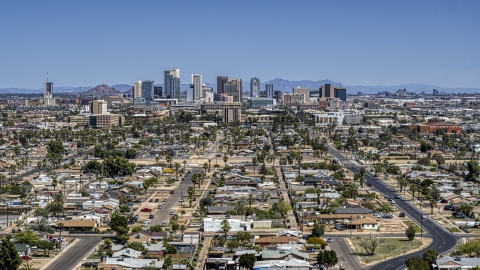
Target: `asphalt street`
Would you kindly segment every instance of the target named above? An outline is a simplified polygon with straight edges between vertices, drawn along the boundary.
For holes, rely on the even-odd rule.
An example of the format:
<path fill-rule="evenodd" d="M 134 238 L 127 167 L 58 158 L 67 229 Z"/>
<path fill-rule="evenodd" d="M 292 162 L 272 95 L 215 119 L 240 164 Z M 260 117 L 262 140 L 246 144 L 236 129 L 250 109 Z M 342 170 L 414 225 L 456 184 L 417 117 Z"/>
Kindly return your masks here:
<path fill-rule="evenodd" d="M 154 211 L 154 217 L 151 221 L 148 227 L 159 224 L 161 225 L 163 221 L 169 222 L 170 216 L 171 218 L 170 212 L 176 212 L 180 208 L 181 204 L 179 201 L 183 193 L 185 200 L 183 203 L 184 205 L 189 203 L 187 198 L 188 194 L 188 187 L 193 185 L 191 178 L 193 174 L 197 173 L 204 170 L 192 170 L 187 174 L 185 175 L 183 181 L 180 179 L 178 186 L 174 189 L 176 193 L 170 194 L 167 198 L 167 202 L 162 202 L 156 203 L 156 205 L 161 204 L 163 209 L 156 209 L 156 207 L 152 207 Z"/>
<path fill-rule="evenodd" d="M 448 232 L 442 227 L 427 217 L 427 219 L 422 219 L 423 213 L 413 206 L 408 201 L 400 200 L 396 200 L 396 207 L 402 211 L 413 221 L 419 226 L 424 228 L 432 239 L 432 243 L 428 247 L 423 250 L 412 253 L 405 256 L 405 259 L 414 256 L 422 256 L 425 251 L 429 249 L 436 249 L 440 254 L 449 251 L 454 248 L 457 243 L 457 240 L 455 236 Z M 371 183 L 373 189 L 387 195 L 392 198 L 396 195 L 396 190 L 388 186 L 383 182 L 367 173 L 365 177 L 366 182 Z M 348 159 L 336 149 L 330 146 L 329 147 L 329 152 L 340 161 L 341 165 L 355 173 L 359 172 L 361 165 L 354 160 Z M 404 269 L 404 258 L 402 257 L 393 258 L 377 264 L 366 269 L 384 270 L 397 269 Z"/>
<path fill-rule="evenodd" d="M 90 237 L 88 238 L 79 238 L 78 237 L 79 241 L 62 254 L 60 256 L 56 256 L 53 260 L 55 260 L 44 270 L 70 270 L 74 269 L 77 264 L 81 262 L 88 253 L 99 244 L 102 239 L 101 237 Z"/>
<path fill-rule="evenodd" d="M 358 270 L 362 269 L 362 267 L 359 263 L 356 257 L 348 244 L 345 239 L 341 238 L 336 238 L 328 245 L 334 250 L 335 250 L 338 255 L 338 266 L 343 266 L 344 269 L 349 270 Z"/>

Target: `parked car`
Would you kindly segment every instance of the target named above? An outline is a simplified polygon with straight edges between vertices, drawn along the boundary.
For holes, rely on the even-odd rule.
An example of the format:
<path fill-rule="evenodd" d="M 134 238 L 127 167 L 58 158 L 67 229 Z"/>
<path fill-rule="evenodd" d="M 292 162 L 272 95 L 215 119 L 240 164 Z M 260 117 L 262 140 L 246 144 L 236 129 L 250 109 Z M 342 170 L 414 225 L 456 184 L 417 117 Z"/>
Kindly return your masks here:
<path fill-rule="evenodd" d="M 158 205 L 157 208 L 158 209 L 162 209 L 162 205 Z"/>
<path fill-rule="evenodd" d="M 175 212 L 171 211 L 170 214 L 171 215 L 175 215 Z"/>
<path fill-rule="evenodd" d="M 167 199 L 164 199 L 163 202 L 167 202 Z"/>
<path fill-rule="evenodd" d="M 161 226 L 164 227 L 165 227 L 169 224 L 168 223 L 167 221 L 163 221 Z"/>
<path fill-rule="evenodd" d="M 149 217 L 151 219 L 153 219 L 154 218 L 154 214 L 150 214 Z"/>
<path fill-rule="evenodd" d="M 445 211 L 449 211 L 453 210 L 453 207 L 451 205 L 448 205 L 444 206 L 444 208 Z"/>
<path fill-rule="evenodd" d="M 147 219 L 143 222 L 150 223 L 151 222 L 150 219 Z"/>
<path fill-rule="evenodd" d="M 170 194 L 174 194 L 175 192 L 176 191 L 172 190 L 171 189 Z"/>
<path fill-rule="evenodd" d="M 149 208 L 143 208 L 142 207 L 141 212 L 150 212 L 153 210 Z"/>
<path fill-rule="evenodd" d="M 159 199 L 157 198 L 156 197 L 155 202 L 159 202 Z"/>
<path fill-rule="evenodd" d="M 142 225 L 142 227 L 147 227 L 148 225 L 148 223 L 147 222 L 143 222 Z"/>
<path fill-rule="evenodd" d="M 149 202 L 153 202 L 153 199 L 149 199 Z"/>
<path fill-rule="evenodd" d="M 331 238 L 327 238 L 327 243 L 332 243 L 333 241 L 333 239 Z"/>
<path fill-rule="evenodd" d="M 405 213 L 404 212 L 400 212 L 399 215 L 399 217 L 405 217 Z"/>

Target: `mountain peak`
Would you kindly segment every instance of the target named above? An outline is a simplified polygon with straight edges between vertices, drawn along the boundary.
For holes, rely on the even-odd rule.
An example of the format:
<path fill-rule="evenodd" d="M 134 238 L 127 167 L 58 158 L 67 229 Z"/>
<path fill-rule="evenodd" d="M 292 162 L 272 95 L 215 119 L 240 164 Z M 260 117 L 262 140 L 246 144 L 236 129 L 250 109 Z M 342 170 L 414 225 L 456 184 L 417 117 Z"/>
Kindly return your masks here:
<path fill-rule="evenodd" d="M 116 89 L 105 84 L 101 84 L 94 87 L 87 91 L 88 94 L 117 94 L 121 93 L 120 91 Z"/>

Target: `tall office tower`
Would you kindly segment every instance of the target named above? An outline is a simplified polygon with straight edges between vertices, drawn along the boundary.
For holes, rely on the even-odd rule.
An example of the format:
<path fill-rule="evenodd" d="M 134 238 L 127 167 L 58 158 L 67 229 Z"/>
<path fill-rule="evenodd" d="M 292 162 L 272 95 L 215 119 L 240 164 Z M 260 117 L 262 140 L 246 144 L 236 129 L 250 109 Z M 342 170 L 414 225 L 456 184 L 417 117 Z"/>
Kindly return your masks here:
<path fill-rule="evenodd" d="M 180 69 L 172 68 L 169 70 L 165 70 L 164 73 L 164 94 L 169 97 L 179 99 L 180 97 Z"/>
<path fill-rule="evenodd" d="M 204 102 L 214 102 L 214 95 L 213 88 L 209 87 L 208 87 L 204 84 L 202 84 L 202 98 Z"/>
<path fill-rule="evenodd" d="M 133 98 L 142 97 L 142 81 L 139 80 L 134 82 L 133 94 Z"/>
<path fill-rule="evenodd" d="M 273 98 L 274 96 L 274 89 L 273 84 L 266 84 L 265 87 L 266 97 L 269 98 Z"/>
<path fill-rule="evenodd" d="M 347 88 L 341 87 L 335 87 L 334 90 L 334 94 L 335 98 L 338 98 L 343 101 L 346 101 L 347 96 L 346 89 Z"/>
<path fill-rule="evenodd" d="M 438 95 L 438 90 L 437 89 L 433 89 L 433 95 Z"/>
<path fill-rule="evenodd" d="M 150 80 L 147 80 L 142 82 L 141 97 L 145 99 L 145 101 L 149 102 L 153 101 L 154 97 L 154 81 Z"/>
<path fill-rule="evenodd" d="M 190 84 L 190 86 L 187 90 L 187 101 L 193 101 L 195 100 L 194 95 L 194 85 L 192 84 Z"/>
<path fill-rule="evenodd" d="M 298 86 L 295 88 L 293 88 L 293 93 L 296 94 L 304 94 L 303 99 L 303 103 L 309 103 L 310 101 L 310 88 L 305 88 Z"/>
<path fill-rule="evenodd" d="M 161 98 L 163 95 L 163 87 L 161 86 L 154 86 L 154 96 L 158 96 L 156 97 Z"/>
<path fill-rule="evenodd" d="M 320 98 L 333 98 L 335 97 L 334 92 L 334 86 L 330 84 L 324 84 L 321 89 L 320 96 Z"/>
<path fill-rule="evenodd" d="M 92 114 L 106 114 L 108 113 L 107 108 L 107 102 L 104 100 L 93 100 L 91 104 L 91 108 L 90 110 Z"/>
<path fill-rule="evenodd" d="M 228 76 L 217 76 L 217 93 L 215 94 L 223 94 L 224 92 L 224 86 L 227 82 L 228 84 Z"/>
<path fill-rule="evenodd" d="M 202 96 L 202 75 L 198 74 L 192 74 L 191 84 L 193 85 L 193 100 L 200 99 Z"/>
<path fill-rule="evenodd" d="M 43 101 L 45 106 L 51 106 L 55 105 L 55 100 L 53 97 L 53 82 L 48 82 L 47 80 L 44 85 L 44 97 Z M 47 79 L 48 81 L 48 78 Z"/>
<path fill-rule="evenodd" d="M 282 91 L 278 90 L 275 90 L 274 93 L 274 97 L 277 101 L 281 99 L 283 94 Z"/>
<path fill-rule="evenodd" d="M 259 89 L 260 85 L 260 81 L 259 78 L 255 77 L 253 78 L 251 78 L 250 85 L 250 97 L 258 97 L 260 95 L 260 91 Z"/>
<path fill-rule="evenodd" d="M 224 85 L 224 93 L 222 94 L 226 94 L 229 95 L 233 97 L 233 102 L 242 102 L 242 80 L 238 78 L 234 78 Z"/>

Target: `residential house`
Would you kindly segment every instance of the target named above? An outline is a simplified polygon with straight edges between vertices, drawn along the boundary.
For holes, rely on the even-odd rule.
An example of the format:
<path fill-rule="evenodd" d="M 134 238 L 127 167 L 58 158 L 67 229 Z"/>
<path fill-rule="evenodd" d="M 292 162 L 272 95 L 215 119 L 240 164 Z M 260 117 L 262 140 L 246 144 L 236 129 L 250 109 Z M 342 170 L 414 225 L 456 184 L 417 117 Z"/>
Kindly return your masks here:
<path fill-rule="evenodd" d="M 255 245 L 262 246 L 262 247 L 269 246 L 275 246 L 279 244 L 293 244 L 300 243 L 301 240 L 297 237 L 287 236 L 265 236 L 267 237 L 263 237 L 256 239 L 255 240 Z"/>
<path fill-rule="evenodd" d="M 15 247 L 20 257 L 21 256 L 27 256 L 31 254 L 31 249 L 29 245 L 25 243 L 14 243 Z"/>
<path fill-rule="evenodd" d="M 432 264 L 434 270 L 451 270 L 458 269 L 467 270 L 480 265 L 480 258 L 474 257 L 476 258 L 457 257 L 455 258 L 447 256 L 443 256 L 445 257 L 438 258 L 435 262 L 436 263 Z"/>

